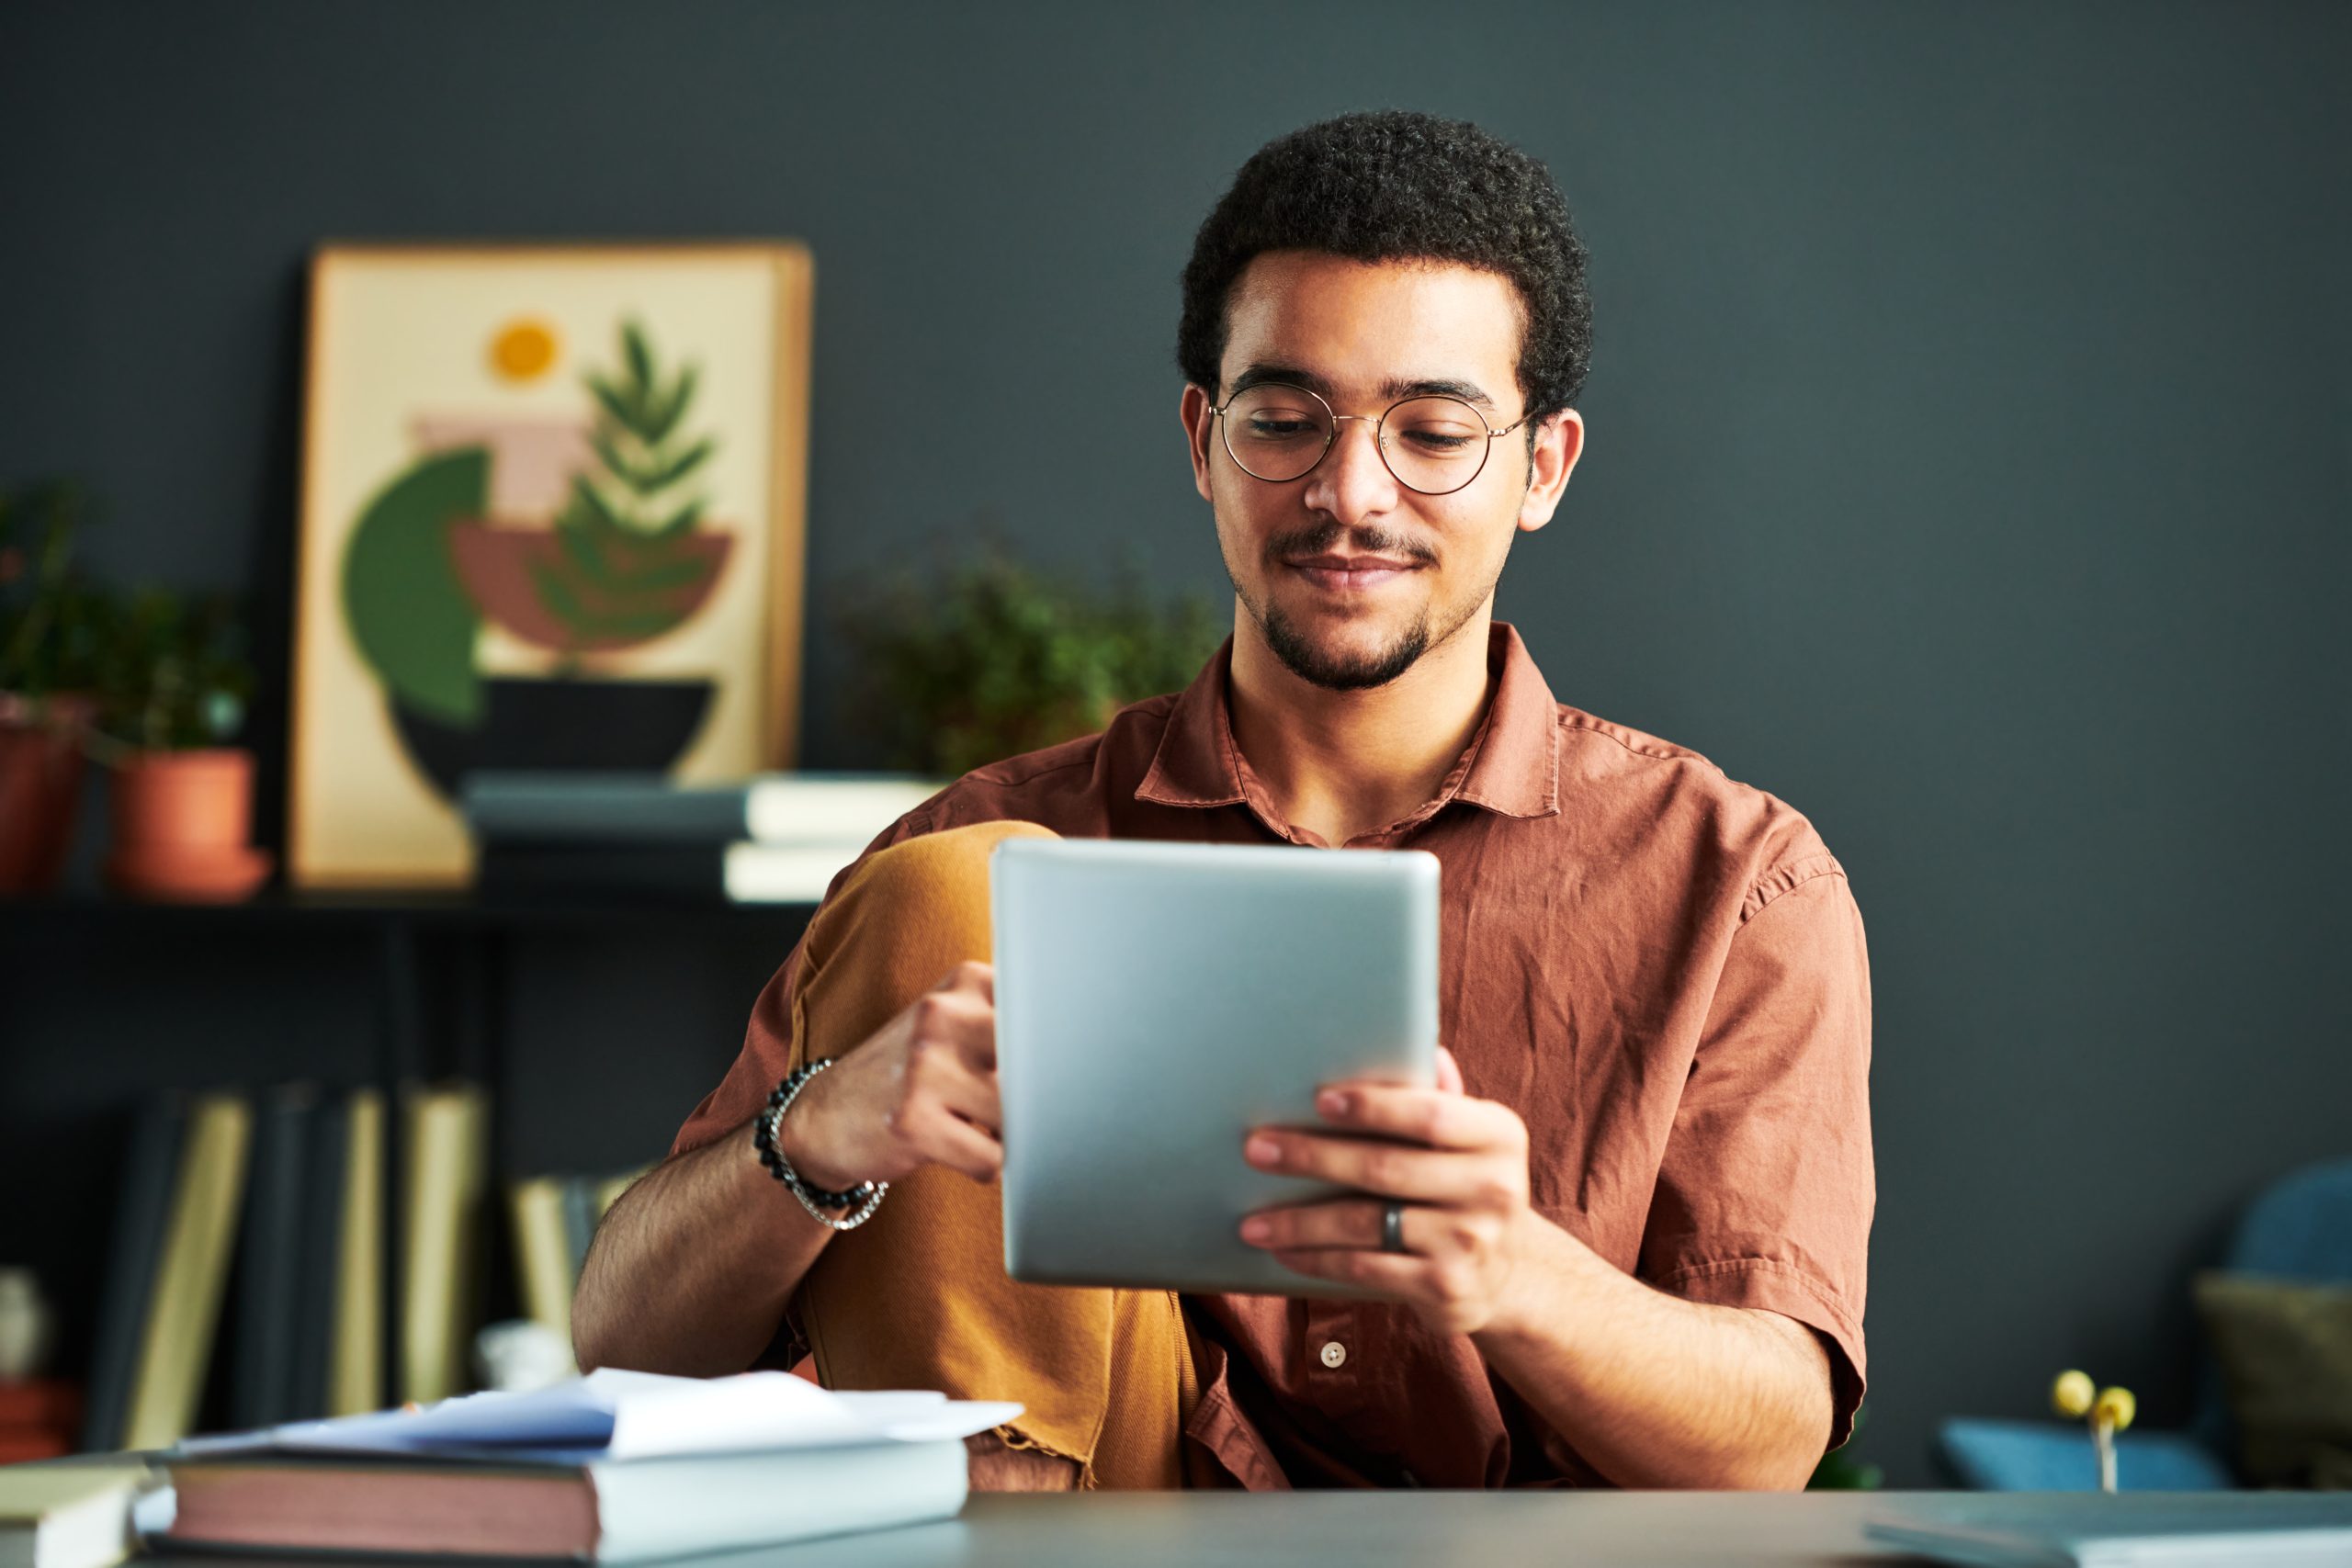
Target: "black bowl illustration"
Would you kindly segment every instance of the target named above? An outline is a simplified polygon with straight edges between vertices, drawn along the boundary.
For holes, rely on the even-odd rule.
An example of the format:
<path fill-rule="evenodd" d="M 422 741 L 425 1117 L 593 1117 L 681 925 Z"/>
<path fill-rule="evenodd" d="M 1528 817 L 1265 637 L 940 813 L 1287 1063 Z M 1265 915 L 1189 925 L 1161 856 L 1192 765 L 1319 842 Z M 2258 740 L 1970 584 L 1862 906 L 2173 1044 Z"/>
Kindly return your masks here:
<path fill-rule="evenodd" d="M 494 679 L 483 681 L 484 710 L 479 727 L 460 728 L 413 711 L 388 694 L 388 707 L 406 750 L 436 793 L 454 805 L 465 775 L 474 770 L 666 773 L 689 748 L 707 714 L 715 686 L 709 680 L 653 681 L 582 678 Z"/>

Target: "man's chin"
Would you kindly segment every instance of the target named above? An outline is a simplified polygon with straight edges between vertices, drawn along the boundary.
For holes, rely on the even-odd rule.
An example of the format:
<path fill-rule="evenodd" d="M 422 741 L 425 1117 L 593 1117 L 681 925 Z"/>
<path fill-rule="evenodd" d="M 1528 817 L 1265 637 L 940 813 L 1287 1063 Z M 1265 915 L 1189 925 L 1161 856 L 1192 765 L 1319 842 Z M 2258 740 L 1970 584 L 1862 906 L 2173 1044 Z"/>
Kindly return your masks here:
<path fill-rule="evenodd" d="M 1288 671 L 1311 685 L 1332 691 L 1365 690 L 1386 685 L 1405 673 L 1427 652 L 1430 642 L 1427 616 L 1417 616 L 1404 628 L 1367 637 L 1358 628 L 1326 628 L 1295 619 L 1277 608 L 1263 619 L 1261 629 L 1269 649 Z"/>

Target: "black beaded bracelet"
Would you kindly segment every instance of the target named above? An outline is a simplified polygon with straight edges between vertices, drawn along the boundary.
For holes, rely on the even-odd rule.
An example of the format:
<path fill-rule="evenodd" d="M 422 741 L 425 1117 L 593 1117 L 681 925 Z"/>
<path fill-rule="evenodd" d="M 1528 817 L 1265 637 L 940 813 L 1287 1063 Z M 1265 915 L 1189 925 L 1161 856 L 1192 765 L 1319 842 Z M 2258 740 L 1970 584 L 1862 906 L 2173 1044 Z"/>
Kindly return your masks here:
<path fill-rule="evenodd" d="M 888 1190 L 888 1183 L 870 1180 L 841 1192 L 810 1185 L 796 1172 L 779 1146 L 778 1131 L 784 1112 L 809 1079 L 833 1064 L 833 1057 L 808 1062 L 787 1075 L 773 1090 L 761 1114 L 754 1119 L 752 1140 L 763 1168 L 790 1190 L 811 1215 L 833 1229 L 853 1229 L 871 1215 Z"/>

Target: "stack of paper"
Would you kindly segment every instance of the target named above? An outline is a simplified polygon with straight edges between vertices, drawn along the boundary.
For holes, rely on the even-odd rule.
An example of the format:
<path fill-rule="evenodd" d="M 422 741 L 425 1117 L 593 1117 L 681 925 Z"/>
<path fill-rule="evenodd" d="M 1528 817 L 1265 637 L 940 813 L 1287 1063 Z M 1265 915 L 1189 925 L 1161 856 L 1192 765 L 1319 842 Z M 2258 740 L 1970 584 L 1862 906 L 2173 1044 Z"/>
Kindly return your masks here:
<path fill-rule="evenodd" d="M 950 1400 L 935 1393 L 830 1393 L 788 1373 L 763 1372 L 707 1381 L 605 1370 L 548 1391 L 468 1395 L 424 1409 L 282 1426 L 254 1434 L 189 1440 L 166 1460 L 177 1497 L 167 1542 L 299 1550 L 569 1558 L 616 1564 L 948 1517 L 960 1509 L 968 1487 L 965 1438 L 1013 1418 L 1020 1405 Z"/>

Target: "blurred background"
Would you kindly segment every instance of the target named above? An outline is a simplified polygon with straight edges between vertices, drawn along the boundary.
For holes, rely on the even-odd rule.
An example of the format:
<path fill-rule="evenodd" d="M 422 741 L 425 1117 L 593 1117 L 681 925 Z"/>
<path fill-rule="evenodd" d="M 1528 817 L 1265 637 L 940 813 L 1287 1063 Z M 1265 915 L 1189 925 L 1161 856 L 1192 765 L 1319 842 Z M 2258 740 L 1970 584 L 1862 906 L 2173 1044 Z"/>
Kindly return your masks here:
<path fill-rule="evenodd" d="M 2301 1163 L 2352 1153 L 2352 1059 L 2344 1010 L 2352 530 L 2352 9 L 2324 4 L 1794 4 L 819 7 L 756 3 L 82 4 L 0 16 L 0 488 L 68 476 L 97 501 L 78 558 L 105 578 L 234 597 L 254 669 L 242 738 L 259 758 L 256 840 L 282 850 L 308 256 L 323 241 L 797 239 L 815 259 L 799 763 L 827 770 L 886 765 L 844 612 L 875 572 L 994 536 L 1012 558 L 1167 604 L 1230 599 L 1177 430 L 1176 280 L 1195 227 L 1241 161 L 1269 137 L 1338 111 L 1397 105 L 1476 119 L 1550 164 L 1591 251 L 1596 333 L 1587 454 L 1554 525 L 1519 543 L 1499 595 L 1562 700 L 1691 748 L 1808 814 L 1849 870 L 1872 949 L 1880 1196 L 1869 1307 L 1870 1418 L 1854 1450 L 1898 1485 L 1930 1483 L 1929 1433 L 1949 1416 L 2036 1416 L 2063 1365 L 2134 1387 L 2147 1426 L 2185 1421 L 2202 1374 L 2188 1285 L 2256 1191 Z M 62 892 L 0 915 L 0 1261 L 34 1266 L 55 1309 L 60 1371 L 89 1360 L 130 1103 L 148 1087 L 494 1070 L 503 1170 L 616 1169 L 650 1160 L 735 1054 L 748 1008 L 797 928 L 781 915 L 548 917 L 511 927 L 283 903 L 232 914 L 127 908 L 92 893 L 102 822 L 85 810 Z M 1004 411 L 1040 395 L 1080 417 L 1087 439 L 1035 451 Z"/>

